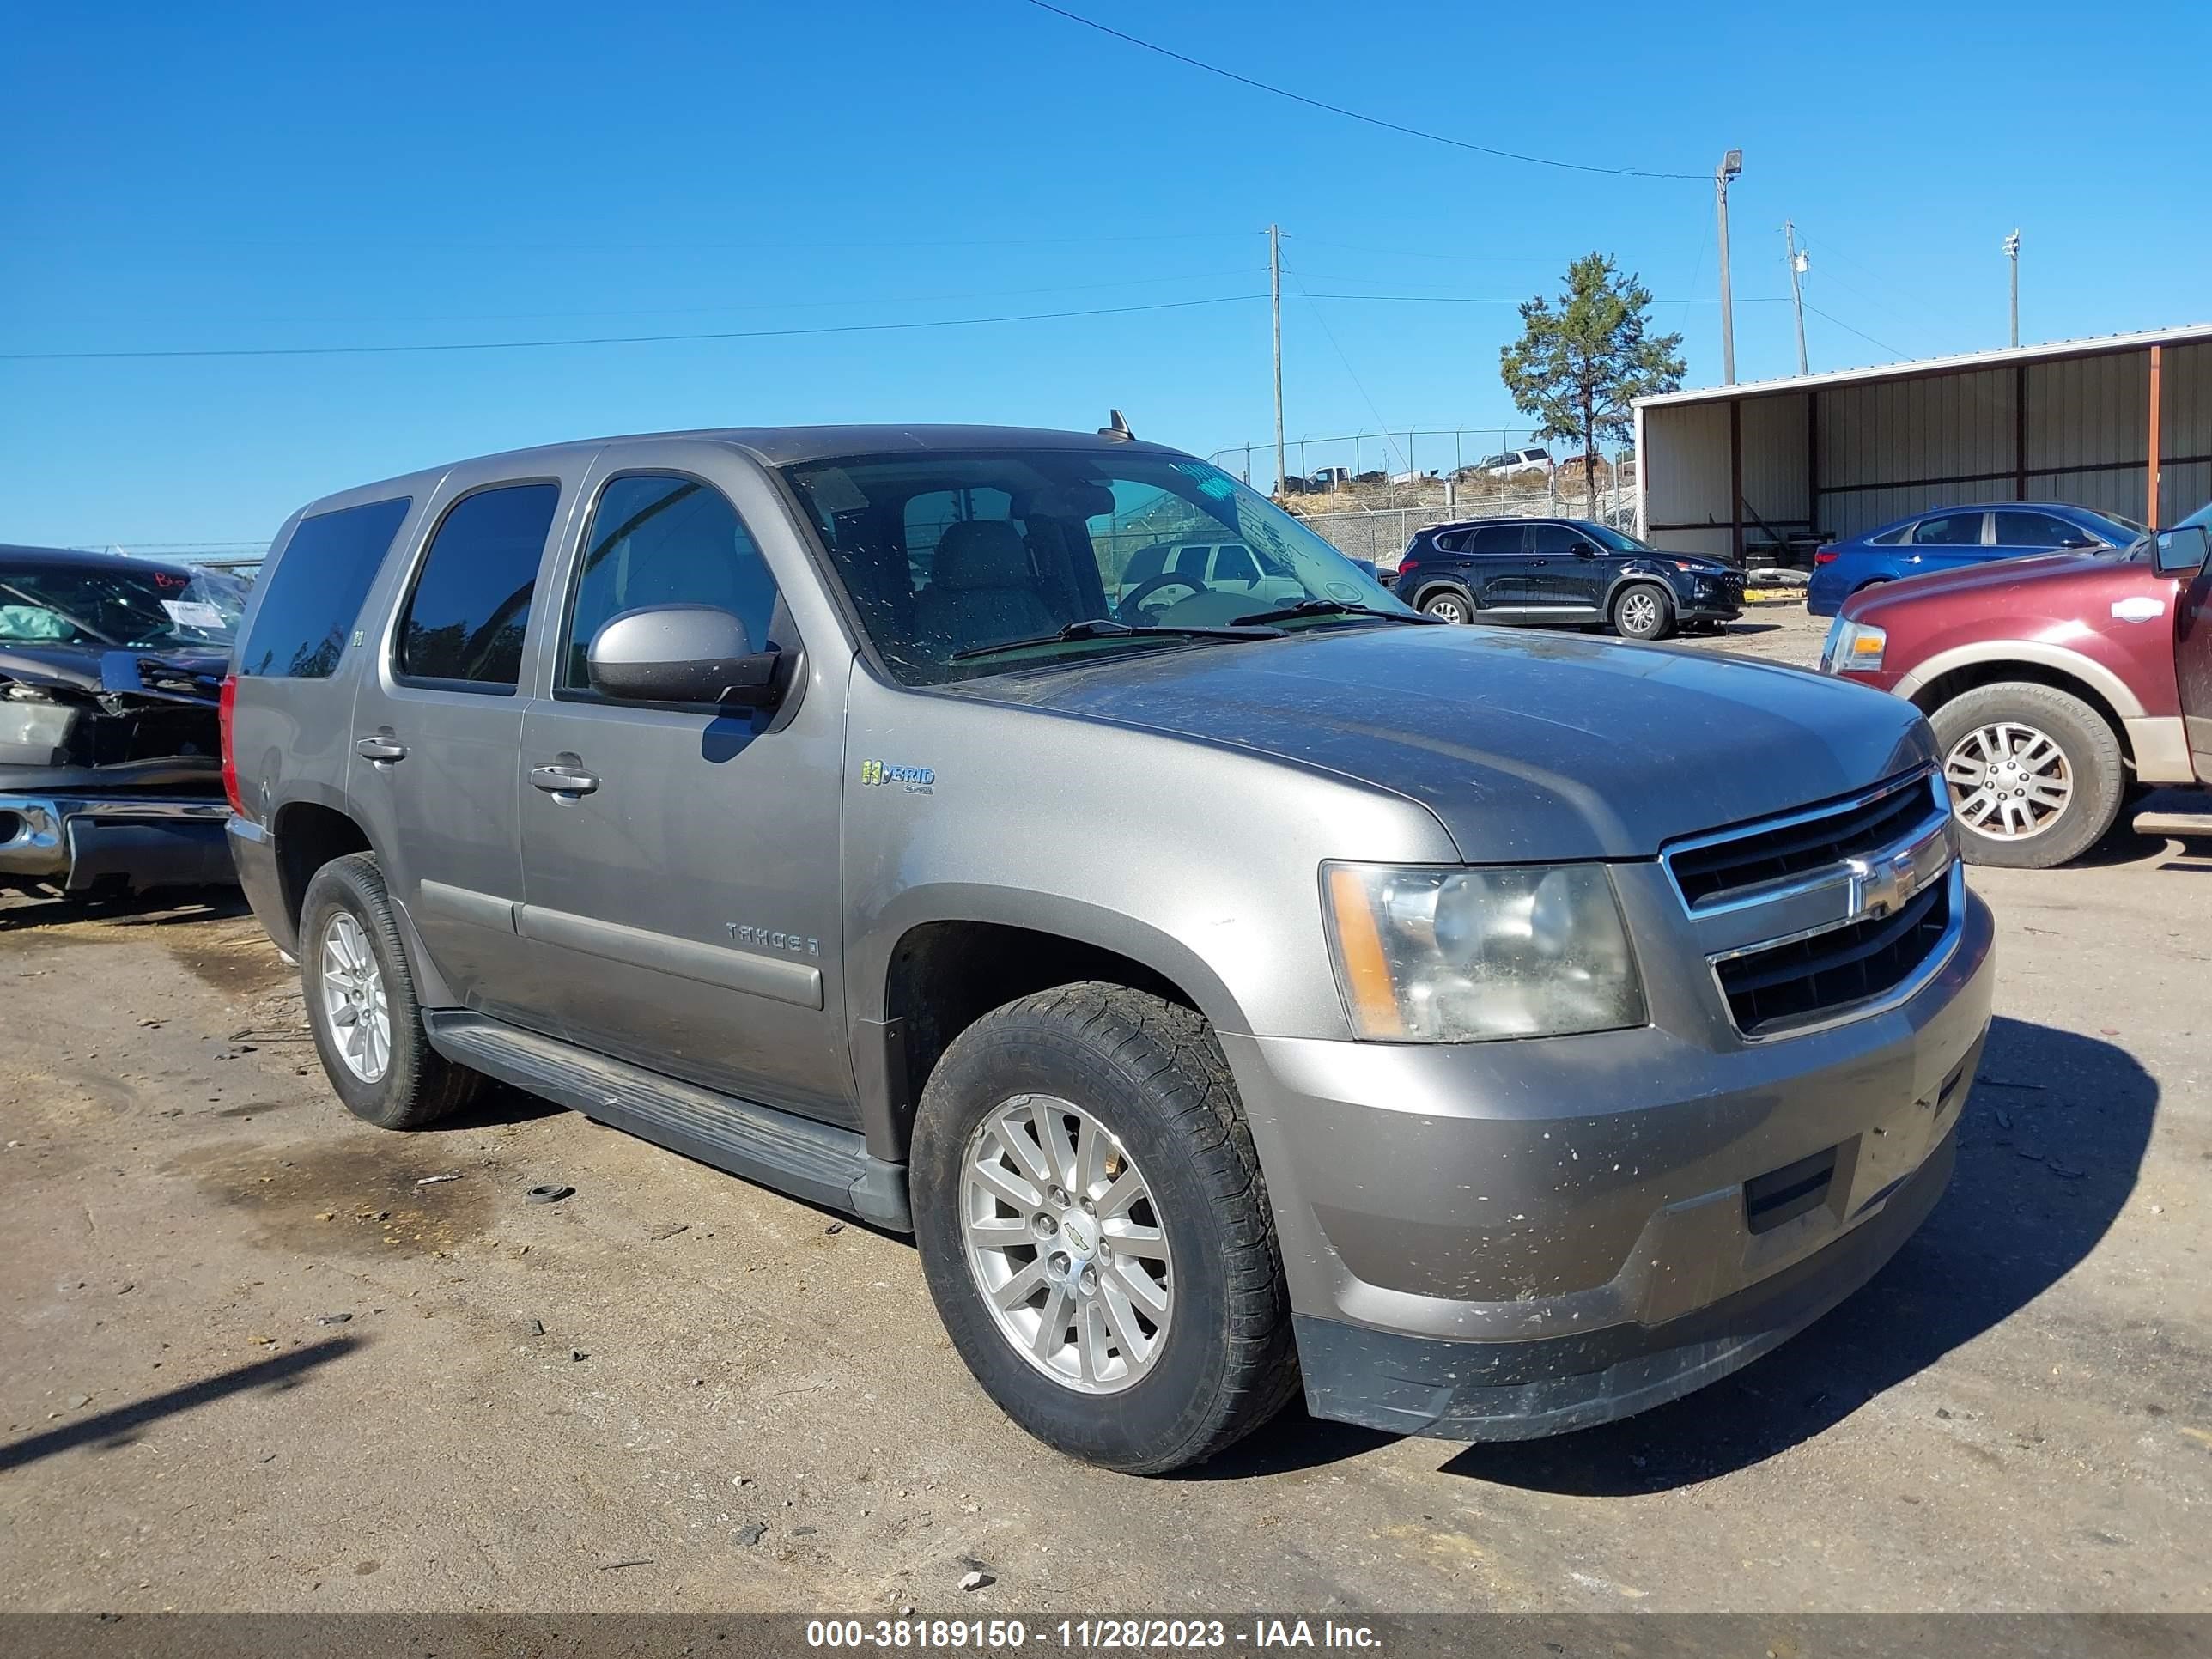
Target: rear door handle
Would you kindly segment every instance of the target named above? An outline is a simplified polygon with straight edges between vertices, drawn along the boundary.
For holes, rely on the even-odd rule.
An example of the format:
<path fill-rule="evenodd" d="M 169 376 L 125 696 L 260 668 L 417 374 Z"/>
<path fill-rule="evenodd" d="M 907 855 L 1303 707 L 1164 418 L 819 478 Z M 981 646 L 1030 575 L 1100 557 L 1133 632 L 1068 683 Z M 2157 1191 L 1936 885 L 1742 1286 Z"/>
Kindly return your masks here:
<path fill-rule="evenodd" d="M 532 769 L 529 776 L 532 786 L 541 791 L 558 795 L 580 796 L 595 792 L 600 783 L 597 777 L 577 769 L 560 766 L 542 766 Z"/>
<path fill-rule="evenodd" d="M 368 737 L 357 739 L 354 746 L 356 753 L 362 757 L 376 763 L 391 763 L 404 758 L 409 751 L 404 744 L 383 737 Z"/>

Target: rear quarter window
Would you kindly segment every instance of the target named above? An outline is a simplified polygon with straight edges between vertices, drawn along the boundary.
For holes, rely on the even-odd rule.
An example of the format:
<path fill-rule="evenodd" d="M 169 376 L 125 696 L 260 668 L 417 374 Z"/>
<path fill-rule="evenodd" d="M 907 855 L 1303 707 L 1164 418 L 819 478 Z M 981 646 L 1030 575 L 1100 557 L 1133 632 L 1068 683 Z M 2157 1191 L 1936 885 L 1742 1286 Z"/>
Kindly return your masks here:
<path fill-rule="evenodd" d="M 325 678 L 334 673 L 358 620 L 365 596 L 411 506 L 410 498 L 394 498 L 303 518 L 258 585 L 261 591 L 253 622 L 238 653 L 237 672 L 243 677 Z"/>

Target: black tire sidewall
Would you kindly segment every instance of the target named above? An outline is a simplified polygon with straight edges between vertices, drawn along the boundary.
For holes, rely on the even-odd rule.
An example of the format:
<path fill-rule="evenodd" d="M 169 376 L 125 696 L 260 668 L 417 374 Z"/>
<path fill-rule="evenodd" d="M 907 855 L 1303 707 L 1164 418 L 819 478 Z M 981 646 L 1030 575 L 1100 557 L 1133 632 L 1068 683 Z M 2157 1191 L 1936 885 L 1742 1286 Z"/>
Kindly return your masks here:
<path fill-rule="evenodd" d="M 1438 614 L 1433 607 L 1442 603 L 1448 603 L 1455 607 L 1458 614 L 1443 619 L 1452 623 L 1464 623 L 1471 619 L 1474 609 L 1465 598 L 1449 590 L 1426 595 L 1420 608 L 1424 614 L 1434 616 Z"/>
<path fill-rule="evenodd" d="M 372 860 L 349 856 L 324 866 L 311 880 L 301 912 L 300 958 L 306 1018 L 324 1070 L 335 1092 L 354 1115 L 380 1127 L 416 1127 L 425 1048 L 411 977 L 388 908 L 381 879 Z M 356 1076 L 346 1064 L 323 1011 L 320 981 L 323 931 L 334 914 L 342 910 L 356 918 L 375 958 L 382 978 L 392 1031 L 391 1058 L 383 1077 L 372 1084 Z"/>
<path fill-rule="evenodd" d="M 1649 642 L 1663 638 L 1668 631 L 1672 608 L 1670 601 L 1662 587 L 1647 581 L 1639 581 L 1624 586 L 1615 597 L 1611 606 L 1611 619 L 1614 631 L 1621 638 L 1638 642 Z M 1659 607 L 1656 620 L 1650 632 L 1638 633 L 1629 630 L 1621 621 L 1623 610 L 1630 598 L 1640 592 L 1650 594 Z"/>
<path fill-rule="evenodd" d="M 2007 682 L 1972 688 L 1939 707 L 1930 717 L 1942 765 L 1960 738 L 1977 727 L 2006 720 L 2028 726 L 2051 738 L 2064 756 L 2073 779 L 2073 795 L 2057 820 L 2033 837 L 2011 842 L 1987 836 L 1955 817 L 1962 854 L 1968 862 L 2012 868 L 2051 868 L 2069 862 L 2097 842 L 2111 829 L 2121 805 L 2125 772 L 2118 741 L 2095 708 L 2069 693 L 2034 682 Z"/>
<path fill-rule="evenodd" d="M 1210 1191 L 1185 1130 L 1166 1115 L 1142 1079 L 1067 1024 L 1034 1016 L 1006 1019 L 972 1030 L 951 1049 L 930 1079 L 918 1119 L 909 1171 L 919 1249 L 932 1297 L 954 1346 L 987 1394 L 1016 1423 L 1051 1446 L 1086 1461 L 1133 1473 L 1171 1468 L 1188 1459 L 1175 1449 L 1204 1439 L 1224 1388 L 1231 1307 L 1221 1261 L 1244 1242 L 1228 1237 L 1217 1194 Z M 1117 1135 L 1146 1179 L 1171 1253 L 1174 1303 L 1165 1345 L 1146 1378 L 1117 1394 L 1085 1395 L 1054 1382 L 1014 1351 L 986 1305 L 967 1261 L 959 1209 L 962 1167 L 970 1137 L 981 1120 L 1012 1097 L 1029 1093 L 1054 1095 L 1079 1105 Z"/>

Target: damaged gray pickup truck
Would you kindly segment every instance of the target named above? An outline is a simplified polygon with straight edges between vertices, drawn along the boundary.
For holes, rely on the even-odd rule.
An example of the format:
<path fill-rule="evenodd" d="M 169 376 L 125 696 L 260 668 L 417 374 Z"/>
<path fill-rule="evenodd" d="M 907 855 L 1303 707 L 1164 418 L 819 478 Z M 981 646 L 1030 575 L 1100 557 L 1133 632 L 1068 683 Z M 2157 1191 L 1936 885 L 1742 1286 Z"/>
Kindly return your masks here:
<path fill-rule="evenodd" d="M 242 631 L 229 729 L 240 880 L 268 931 L 301 961 L 308 1016 L 332 1089 L 364 1120 L 409 1130 L 453 1112 L 488 1074 L 730 1171 L 916 1237 L 923 1276 L 959 1356 L 1006 1413 L 1054 1447 L 1116 1469 L 1157 1473 L 1212 1455 L 1298 1394 L 1322 1417 L 1473 1440 L 1556 1433 L 1655 1406 L 1750 1362 L 1866 1282 L 1937 1201 L 1991 1012 L 1991 918 L 1965 885 L 1929 726 L 1908 702 L 1812 674 L 1676 649 L 1435 623 L 1236 478 L 1115 425 L 1097 434 L 929 426 L 744 429 L 586 441 L 438 467 L 319 501 L 281 532 Z"/>
<path fill-rule="evenodd" d="M 234 878 L 222 826 L 228 815 L 220 773 L 219 689 L 246 589 L 230 576 L 118 555 L 0 544 L 0 889 L 74 895 L 231 883 Z"/>

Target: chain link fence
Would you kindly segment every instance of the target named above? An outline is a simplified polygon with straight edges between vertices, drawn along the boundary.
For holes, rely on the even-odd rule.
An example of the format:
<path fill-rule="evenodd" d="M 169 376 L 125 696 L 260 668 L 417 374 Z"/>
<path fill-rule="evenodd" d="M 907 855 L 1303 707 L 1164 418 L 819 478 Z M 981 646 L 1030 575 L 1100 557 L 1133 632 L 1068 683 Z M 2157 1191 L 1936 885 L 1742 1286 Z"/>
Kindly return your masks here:
<path fill-rule="evenodd" d="M 1601 488 L 1594 501 L 1582 490 L 1555 478 L 1557 487 L 1504 492 L 1465 491 L 1453 501 L 1333 512 L 1298 510 L 1298 518 L 1350 558 L 1368 560 L 1383 569 L 1395 568 L 1407 542 L 1419 530 L 1476 517 L 1577 517 L 1633 532 L 1635 513 L 1632 480 L 1624 480 L 1619 492 Z"/>

